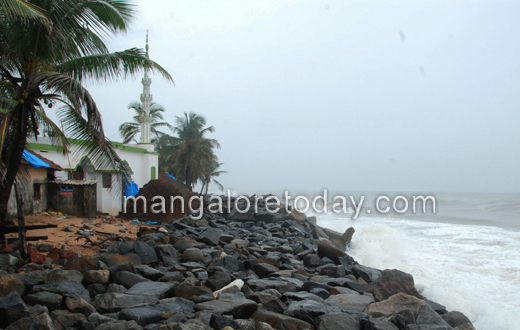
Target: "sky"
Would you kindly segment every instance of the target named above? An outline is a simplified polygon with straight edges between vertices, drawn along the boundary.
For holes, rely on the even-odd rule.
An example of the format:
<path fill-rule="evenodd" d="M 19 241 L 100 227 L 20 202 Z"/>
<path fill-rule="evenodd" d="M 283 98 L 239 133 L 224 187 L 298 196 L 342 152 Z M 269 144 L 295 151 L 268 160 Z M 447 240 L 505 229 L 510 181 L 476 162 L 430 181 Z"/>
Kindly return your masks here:
<path fill-rule="evenodd" d="M 172 123 L 185 112 L 194 112 L 204 116 L 216 131 L 210 135 L 222 144 L 217 153 L 225 174 L 219 178 L 226 188 L 235 191 L 331 190 L 356 191 L 482 192 L 519 192 L 520 112 L 520 1 L 372 0 L 313 1 L 281 0 L 255 1 L 245 0 L 211 1 L 146 0 L 137 2 L 137 19 L 128 33 L 110 38 L 106 41 L 111 51 L 144 46 L 147 28 L 149 32 L 150 57 L 171 72 L 175 85 L 154 74 L 151 89 L 154 100 L 166 109 L 165 120 Z M 103 116 L 106 135 L 112 140 L 121 141 L 117 126 L 133 117 L 128 104 L 139 99 L 142 88 L 140 75 L 124 82 L 105 84 L 87 84 Z"/>

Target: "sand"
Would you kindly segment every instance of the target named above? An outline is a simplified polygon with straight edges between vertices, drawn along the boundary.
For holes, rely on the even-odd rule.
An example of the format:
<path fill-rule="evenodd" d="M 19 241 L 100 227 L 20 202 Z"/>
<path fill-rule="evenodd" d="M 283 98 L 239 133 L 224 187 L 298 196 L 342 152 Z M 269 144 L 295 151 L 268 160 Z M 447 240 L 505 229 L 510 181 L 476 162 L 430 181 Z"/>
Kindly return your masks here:
<path fill-rule="evenodd" d="M 33 214 L 25 217 L 26 226 L 33 225 L 50 224 L 54 224 L 58 226 L 57 228 L 40 229 L 27 231 L 27 236 L 48 236 L 48 240 L 30 241 L 27 243 L 31 245 L 46 244 L 50 244 L 58 248 L 65 244 L 68 250 L 72 250 L 83 255 L 94 255 L 99 251 L 99 247 L 92 247 L 90 243 L 85 246 L 86 240 L 81 236 L 75 232 L 85 224 L 88 224 L 92 226 L 90 239 L 95 242 L 106 239 L 111 236 L 103 233 L 111 233 L 114 235 L 135 239 L 140 226 L 124 220 L 117 220 L 113 217 L 106 217 L 102 218 L 88 219 L 70 216 L 56 215 Z M 69 226 L 74 232 L 67 232 L 63 230 Z M 18 237 L 18 234 L 8 234 L 7 237 Z M 118 231 L 122 229 L 126 229 L 126 234 Z"/>

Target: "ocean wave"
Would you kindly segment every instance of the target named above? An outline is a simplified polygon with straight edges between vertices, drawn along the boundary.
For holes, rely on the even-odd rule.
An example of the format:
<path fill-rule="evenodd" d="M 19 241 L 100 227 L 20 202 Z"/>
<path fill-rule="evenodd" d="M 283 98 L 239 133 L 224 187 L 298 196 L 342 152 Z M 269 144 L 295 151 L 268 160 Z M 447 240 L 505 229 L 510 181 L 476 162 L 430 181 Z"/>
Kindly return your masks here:
<path fill-rule="evenodd" d="M 356 220 L 331 214 L 318 216 L 318 224 L 341 232 L 352 225 L 356 230 L 349 253 L 360 263 L 382 269 L 399 269 L 413 275 L 418 289 L 427 297 L 445 305 L 451 310 L 458 310 L 466 314 L 472 321 L 477 329 L 520 329 L 520 325 L 516 325 L 516 304 L 520 299 L 518 288 L 520 283 L 520 233 L 492 226 L 467 225 L 419 221 L 395 218 L 361 218 Z"/>

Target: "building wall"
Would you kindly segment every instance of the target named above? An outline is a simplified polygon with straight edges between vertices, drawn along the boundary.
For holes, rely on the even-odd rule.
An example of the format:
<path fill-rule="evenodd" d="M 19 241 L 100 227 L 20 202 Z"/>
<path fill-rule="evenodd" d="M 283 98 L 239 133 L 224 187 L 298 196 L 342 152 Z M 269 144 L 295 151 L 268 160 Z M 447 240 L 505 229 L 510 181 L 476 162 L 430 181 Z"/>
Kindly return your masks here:
<path fill-rule="evenodd" d="M 48 186 L 48 201 L 49 207 L 56 211 L 59 211 L 65 214 L 81 217 L 93 218 L 97 216 L 97 209 L 96 204 L 97 200 L 96 185 L 73 185 L 63 184 L 65 185 L 49 183 Z M 61 194 L 62 187 L 72 187 L 72 195 L 65 195 Z"/>
<path fill-rule="evenodd" d="M 103 176 L 101 171 L 109 171 L 114 169 L 93 169 L 85 156 L 73 151 L 65 156 L 58 147 L 53 146 L 49 138 L 40 137 L 38 141 L 30 140 L 29 147 L 55 163 L 66 169 L 76 169 L 78 165 L 82 166 L 85 172 L 85 179 L 98 181 L 96 186 L 98 211 L 115 215 L 119 213 L 122 209 L 122 183 L 115 172 L 112 176 L 112 189 L 103 188 Z M 132 180 L 141 188 L 151 180 L 151 168 L 155 166 L 157 179 L 159 175 L 158 160 L 158 155 L 154 152 L 154 148 L 153 144 L 132 144 L 124 145 L 116 143 L 116 151 L 121 158 L 127 162 L 133 172 L 131 176 Z M 56 172 L 57 179 L 68 180 L 68 171 Z"/>
<path fill-rule="evenodd" d="M 24 215 L 39 213 L 47 209 L 47 181 L 48 183 L 47 174 L 47 168 L 40 168 L 36 169 L 28 165 L 28 172 L 30 176 L 30 183 L 26 186 L 20 186 L 20 193 L 23 200 L 23 209 Z M 14 185 L 13 185 L 8 205 L 8 220 L 12 220 L 16 219 L 18 215 L 16 198 Z M 35 184 L 40 184 L 40 199 L 34 199 L 34 192 Z"/>

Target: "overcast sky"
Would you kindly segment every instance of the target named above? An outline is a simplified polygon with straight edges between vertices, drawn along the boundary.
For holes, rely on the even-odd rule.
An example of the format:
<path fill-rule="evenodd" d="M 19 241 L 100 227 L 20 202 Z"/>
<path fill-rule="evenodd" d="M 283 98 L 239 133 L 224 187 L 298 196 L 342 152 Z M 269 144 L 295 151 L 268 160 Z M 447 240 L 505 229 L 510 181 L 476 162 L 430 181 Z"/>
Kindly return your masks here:
<path fill-rule="evenodd" d="M 146 29 L 150 30 L 150 56 L 171 73 L 175 81 L 175 87 L 158 76 L 153 76 L 152 93 L 155 101 L 166 108 L 166 120 L 172 123 L 187 110 L 203 115 L 217 130 L 212 136 L 222 144 L 218 156 L 228 174 L 221 177 L 222 184 L 235 191 L 300 189 L 317 190 L 324 188 L 347 191 L 420 191 L 519 192 L 520 114 L 520 1 L 442 1 L 383 0 L 379 1 L 248 1 L 214 1 L 138 0 L 138 19 L 129 33 L 108 40 L 111 51 L 144 46 Z M 117 128 L 123 121 L 130 121 L 133 114 L 126 108 L 130 102 L 139 100 L 142 86 L 138 77 L 131 81 L 103 86 L 87 84 L 103 114 L 106 133 L 112 140 L 121 141 Z"/>

